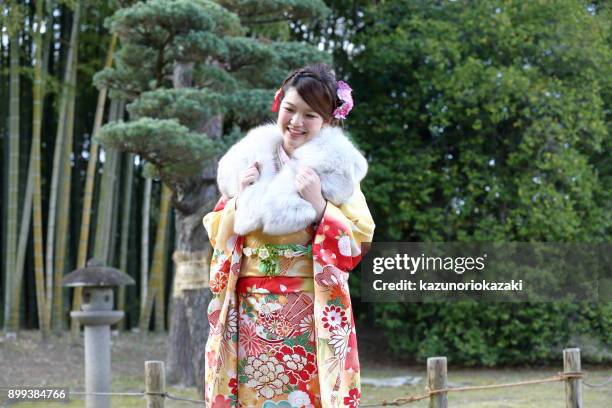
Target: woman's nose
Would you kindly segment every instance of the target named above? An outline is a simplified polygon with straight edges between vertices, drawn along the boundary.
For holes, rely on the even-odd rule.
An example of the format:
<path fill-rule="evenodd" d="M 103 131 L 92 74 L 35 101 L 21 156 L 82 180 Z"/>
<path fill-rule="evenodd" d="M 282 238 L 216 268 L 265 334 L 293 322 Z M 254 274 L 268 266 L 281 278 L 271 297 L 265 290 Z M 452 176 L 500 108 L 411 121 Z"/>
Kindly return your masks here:
<path fill-rule="evenodd" d="M 296 114 L 293 115 L 289 123 L 296 126 L 299 125 L 301 126 L 303 124 L 303 120 L 302 115 L 296 113 Z"/>

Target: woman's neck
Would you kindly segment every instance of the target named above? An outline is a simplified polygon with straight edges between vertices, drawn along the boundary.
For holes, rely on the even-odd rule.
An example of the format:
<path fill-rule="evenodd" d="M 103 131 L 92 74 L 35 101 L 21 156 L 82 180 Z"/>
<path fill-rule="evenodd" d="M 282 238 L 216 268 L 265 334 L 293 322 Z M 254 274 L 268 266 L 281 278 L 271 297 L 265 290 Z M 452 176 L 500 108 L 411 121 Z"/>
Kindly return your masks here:
<path fill-rule="evenodd" d="M 291 156 L 284 147 L 282 143 L 279 146 L 278 151 L 278 155 L 281 162 L 281 164 L 283 164 L 287 162 L 291 159 Z"/>

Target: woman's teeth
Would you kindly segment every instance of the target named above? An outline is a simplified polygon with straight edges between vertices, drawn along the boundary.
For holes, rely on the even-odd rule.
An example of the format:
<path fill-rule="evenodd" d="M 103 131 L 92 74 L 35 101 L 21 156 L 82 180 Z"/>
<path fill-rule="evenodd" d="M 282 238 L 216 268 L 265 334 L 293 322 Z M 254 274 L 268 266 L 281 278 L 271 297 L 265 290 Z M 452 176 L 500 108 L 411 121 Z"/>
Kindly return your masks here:
<path fill-rule="evenodd" d="M 294 135 L 295 136 L 300 136 L 305 134 L 305 132 L 302 132 L 294 131 L 290 129 L 288 129 L 290 134 Z"/>

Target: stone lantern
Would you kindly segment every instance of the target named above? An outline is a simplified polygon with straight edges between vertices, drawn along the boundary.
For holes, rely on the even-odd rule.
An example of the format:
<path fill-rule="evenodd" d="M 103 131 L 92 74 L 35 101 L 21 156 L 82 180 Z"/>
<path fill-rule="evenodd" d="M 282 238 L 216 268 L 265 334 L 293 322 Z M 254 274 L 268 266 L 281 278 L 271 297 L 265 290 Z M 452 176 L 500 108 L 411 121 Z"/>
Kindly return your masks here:
<path fill-rule="evenodd" d="M 70 315 L 84 326 L 85 342 L 84 346 L 85 358 L 85 380 L 87 393 L 107 393 L 111 391 L 110 326 L 123 318 L 125 312 L 113 310 L 114 302 L 113 287 L 121 285 L 131 285 L 135 283 L 131 277 L 115 268 L 105 266 L 99 261 L 93 259 L 88 262 L 86 267 L 74 271 L 65 276 L 62 281 L 64 287 L 83 287 L 81 310 L 71 312 Z M 86 408 L 110 408 L 110 395 L 86 395 Z"/>

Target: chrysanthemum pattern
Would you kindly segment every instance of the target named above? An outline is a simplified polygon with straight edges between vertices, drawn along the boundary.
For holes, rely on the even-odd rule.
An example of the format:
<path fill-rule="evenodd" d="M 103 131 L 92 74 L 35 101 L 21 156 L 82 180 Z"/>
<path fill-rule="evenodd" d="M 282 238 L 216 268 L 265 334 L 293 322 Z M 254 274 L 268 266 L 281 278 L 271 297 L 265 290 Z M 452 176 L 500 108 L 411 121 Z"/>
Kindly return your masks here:
<path fill-rule="evenodd" d="M 251 322 L 245 323 L 241 322 L 239 332 L 239 351 L 243 351 L 246 356 L 258 355 L 264 350 L 265 346 L 265 342 L 260 337 L 257 333 L 256 325 Z"/>
<path fill-rule="evenodd" d="M 276 357 L 263 353 L 258 356 L 249 356 L 244 369 L 244 373 L 248 379 L 246 383 L 247 386 L 257 391 L 258 394 L 265 398 L 269 399 L 282 394 L 290 380 L 283 367 Z"/>
<path fill-rule="evenodd" d="M 348 319 L 344 311 L 341 307 L 333 305 L 329 305 L 324 308 L 322 320 L 325 328 L 331 330 L 337 327 L 347 325 Z"/>
<path fill-rule="evenodd" d="M 228 312 L 227 320 L 224 337 L 227 339 L 231 339 L 238 331 L 238 314 L 235 308 L 231 308 Z"/>
<path fill-rule="evenodd" d="M 281 363 L 285 369 L 285 371 L 290 378 L 290 382 L 293 386 L 301 382 L 307 382 L 316 371 L 316 357 L 314 353 L 308 352 L 301 346 L 295 346 L 291 347 L 284 345 L 277 352 L 275 356 Z"/>
<path fill-rule="evenodd" d="M 315 324 L 313 315 L 307 315 L 300 321 L 299 325 L 299 329 L 300 333 L 303 333 L 308 335 L 308 337 L 309 341 L 313 341 L 314 343 L 315 337 Z"/>

